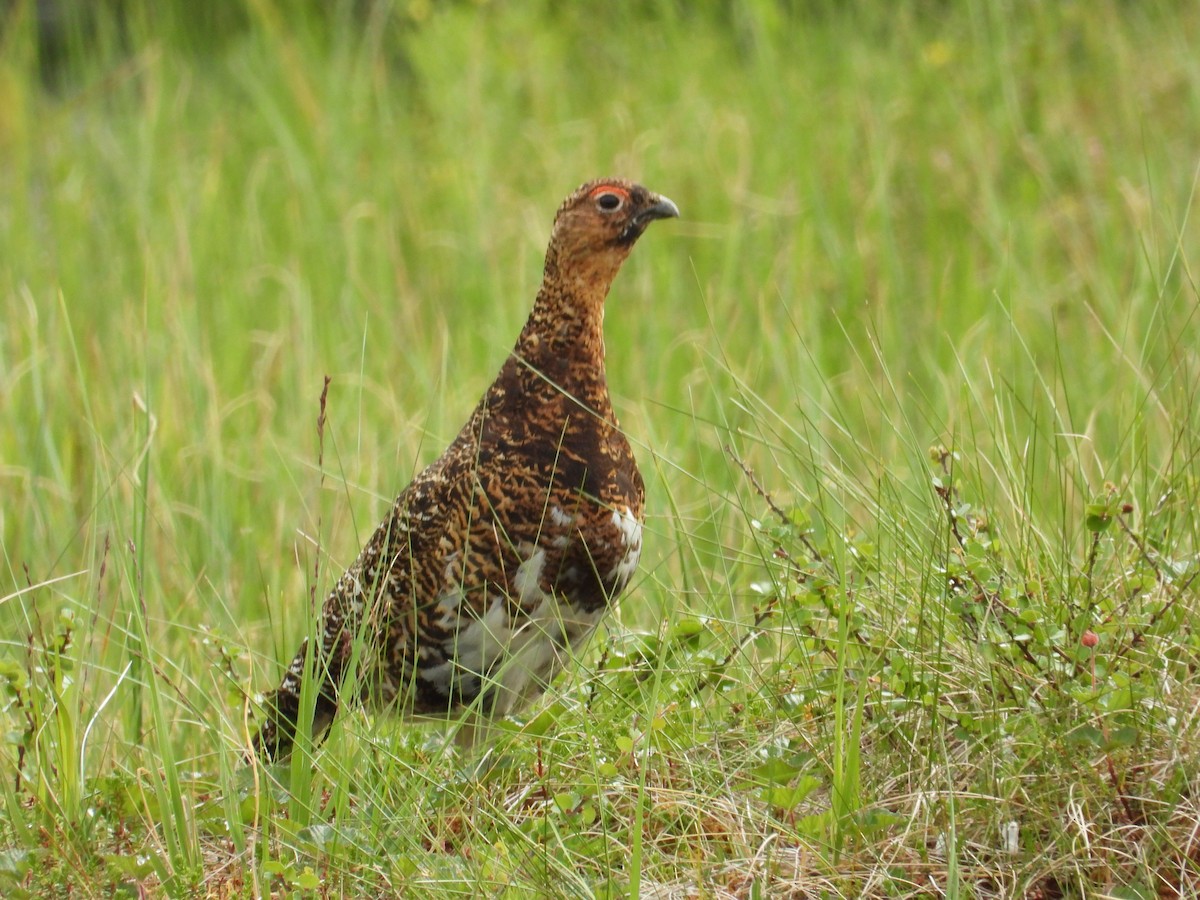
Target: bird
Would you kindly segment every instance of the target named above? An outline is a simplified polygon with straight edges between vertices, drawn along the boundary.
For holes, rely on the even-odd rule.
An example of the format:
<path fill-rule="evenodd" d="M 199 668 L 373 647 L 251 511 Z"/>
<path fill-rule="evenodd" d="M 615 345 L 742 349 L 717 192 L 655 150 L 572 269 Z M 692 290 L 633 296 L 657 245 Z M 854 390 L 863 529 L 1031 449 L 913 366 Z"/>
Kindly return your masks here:
<path fill-rule="evenodd" d="M 340 709 L 362 707 L 418 719 L 459 720 L 458 742 L 470 747 L 496 718 L 517 712 L 540 695 L 624 591 L 637 567 L 641 553 L 646 489 L 630 444 L 615 417 L 605 373 L 604 304 L 619 269 L 651 221 L 680 216 L 675 202 L 636 183 L 614 177 L 588 181 L 565 198 L 555 215 L 539 289 L 527 320 L 497 376 L 448 448 L 402 490 L 359 554 L 325 597 L 316 629 L 294 655 L 278 687 L 263 698 L 262 722 L 252 740 L 252 756 L 269 763 L 288 759 L 295 745 L 305 678 L 315 679 L 309 690 L 313 743 L 320 744 Z"/>

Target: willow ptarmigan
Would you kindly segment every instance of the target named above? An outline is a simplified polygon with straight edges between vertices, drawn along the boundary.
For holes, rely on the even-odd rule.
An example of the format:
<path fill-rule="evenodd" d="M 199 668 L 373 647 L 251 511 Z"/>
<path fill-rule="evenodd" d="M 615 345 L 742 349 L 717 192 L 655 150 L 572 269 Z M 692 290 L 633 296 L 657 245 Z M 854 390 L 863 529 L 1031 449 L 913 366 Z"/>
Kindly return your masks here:
<path fill-rule="evenodd" d="M 281 759 L 292 750 L 306 669 L 318 681 L 312 718 L 314 738 L 321 738 L 341 705 L 357 701 L 415 716 L 468 715 L 461 736 L 469 741 L 482 723 L 513 711 L 541 693 L 573 649 L 582 643 L 629 581 L 640 556 L 645 488 L 630 447 L 615 420 L 606 380 L 602 326 L 604 301 L 618 270 L 651 220 L 679 216 L 673 202 L 631 182 L 609 179 L 586 183 L 558 208 L 545 261 L 543 280 L 530 316 L 505 364 L 452 444 L 401 493 L 350 569 L 340 578 L 323 605 L 316 658 L 308 662 L 308 640 L 293 659 L 279 688 L 265 699 L 266 718 L 254 741 L 257 752 L 266 759 Z"/>

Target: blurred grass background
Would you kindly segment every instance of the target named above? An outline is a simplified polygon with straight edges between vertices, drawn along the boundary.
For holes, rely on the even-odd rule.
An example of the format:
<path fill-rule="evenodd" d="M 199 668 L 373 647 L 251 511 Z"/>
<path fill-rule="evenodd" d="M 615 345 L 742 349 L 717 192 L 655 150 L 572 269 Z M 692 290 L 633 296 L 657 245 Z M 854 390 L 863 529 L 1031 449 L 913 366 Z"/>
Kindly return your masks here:
<path fill-rule="evenodd" d="M 904 532 L 922 520 L 933 443 L 961 450 L 976 493 L 1033 558 L 1058 545 L 1046 568 L 1066 586 L 1087 546 L 1084 505 L 1110 482 L 1143 510 L 1171 495 L 1180 513 L 1168 542 L 1196 552 L 1200 372 L 1193 205 L 1200 162 L 1200 7 L 1170 2 L 669 3 L 388 2 L 62 5 L 13 0 L 0 7 L 0 586 L 3 651 L 16 660 L 62 608 L 71 612 L 80 708 L 88 716 L 120 681 L 84 757 L 94 774 L 142 766 L 143 695 L 118 678 L 131 660 L 147 661 L 184 698 L 164 740 L 204 769 L 242 738 L 238 693 L 269 686 L 301 633 L 310 588 L 320 594 L 353 557 L 394 493 L 452 437 L 507 353 L 533 298 L 554 207 L 579 182 L 605 173 L 633 177 L 676 200 L 684 219 L 649 233 L 618 280 L 606 316 L 610 384 L 649 483 L 650 532 L 640 585 L 619 611 L 619 627 L 652 630 L 682 614 L 713 617 L 732 632 L 752 614 L 764 554 L 748 523 L 770 513 L 724 448 L 730 444 L 783 507 L 828 503 L 903 565 Z M 330 375 L 323 477 L 317 466 L 316 404 Z"/>
<path fill-rule="evenodd" d="M 1150 377 L 1155 392 L 1190 391 L 1195 381 L 1169 377 L 1188 361 L 1196 305 L 1182 251 L 1196 241 L 1188 216 L 1196 173 L 1196 96 L 1188 6 L 1057 4 L 1011 16 L 1001 4 L 905 4 L 884 16 L 859 6 L 739 4 L 700 14 L 660 3 L 607 11 L 499 4 L 331 4 L 316 15 L 251 1 L 203 11 L 169 4 L 67 23 L 49 91 L 36 82 L 33 4 L 15 4 L 7 17 L 0 138 L 4 151 L 5 407 L 15 427 L 3 438 L 9 494 L 2 533 L 10 579 L 50 577 L 88 557 L 87 546 L 135 491 L 134 465 L 146 443 L 136 393 L 155 420 L 151 486 L 162 596 L 221 595 L 239 611 L 263 600 L 263 579 L 294 596 L 296 575 L 261 563 L 288 555 L 297 524 L 313 524 L 315 442 L 314 413 L 323 373 L 332 375 L 330 414 L 341 473 L 377 496 L 356 519 L 362 528 L 415 467 L 437 453 L 499 364 L 529 305 L 554 204 L 579 181 L 605 171 L 637 177 L 684 203 L 686 222 L 625 273 L 608 318 L 612 379 L 627 430 L 689 473 L 720 459 L 720 443 L 695 428 L 696 419 L 737 428 L 742 420 L 728 401 L 727 369 L 778 410 L 794 406 L 871 459 L 896 456 L 891 417 L 912 421 L 933 440 L 954 427 L 963 382 L 1001 378 L 1023 397 L 1047 378 L 1079 407 L 1060 411 L 1064 431 L 1088 434 L 1089 475 L 1101 479 L 1130 452 L 1130 423 L 1156 418 L 1127 391 L 1131 379 Z M 884 363 L 897 382 L 888 420 L 860 397 L 865 385 L 878 392 Z M 819 420 L 836 403 L 838 426 Z"/>

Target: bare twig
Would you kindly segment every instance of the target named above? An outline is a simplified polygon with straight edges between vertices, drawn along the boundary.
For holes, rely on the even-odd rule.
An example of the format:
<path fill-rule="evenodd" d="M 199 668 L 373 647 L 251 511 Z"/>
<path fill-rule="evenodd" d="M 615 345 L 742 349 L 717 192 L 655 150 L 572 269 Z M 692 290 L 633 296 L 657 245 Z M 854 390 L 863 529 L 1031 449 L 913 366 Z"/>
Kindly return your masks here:
<path fill-rule="evenodd" d="M 794 524 L 787 514 L 776 504 L 771 494 L 762 487 L 753 470 L 733 449 L 731 445 L 725 444 L 724 449 L 728 456 L 736 463 L 746 476 L 754 489 L 785 526 L 794 527 Z M 807 534 L 797 528 L 797 537 L 809 552 L 814 561 L 824 564 L 825 560 L 819 550 L 811 541 Z"/>
<path fill-rule="evenodd" d="M 1014 612 L 1004 603 L 998 592 L 988 590 L 971 566 L 966 563 L 967 542 L 959 526 L 959 518 L 953 506 L 958 499 L 957 489 L 953 485 L 952 472 L 948 464 L 951 455 L 948 451 L 940 454 L 939 462 L 943 472 L 951 481 L 949 486 L 937 485 L 935 491 L 943 503 L 951 533 L 964 557 L 964 570 L 976 591 L 977 597 L 1002 614 L 993 618 L 1028 664 L 1045 676 L 1046 682 L 1056 693 L 1062 689 L 1045 666 L 1040 664 L 1024 641 L 1019 640 L 1004 616 L 1015 616 Z M 1059 648 L 1052 646 L 1049 650 L 1068 662 L 1072 659 Z M 1012 696 L 1017 696 L 1011 684 L 997 672 L 998 676 Z"/>
<path fill-rule="evenodd" d="M 315 608 L 317 588 L 320 578 L 321 546 L 320 548 L 322 518 L 319 495 L 324 486 L 325 478 L 325 472 L 323 464 L 324 450 L 324 435 L 328 390 L 332 377 L 326 374 L 324 378 L 322 390 L 319 399 L 319 411 L 316 423 L 318 440 L 318 466 L 319 476 L 317 510 L 316 537 L 316 545 L 314 559 L 313 581 L 310 587 L 310 602 Z"/>

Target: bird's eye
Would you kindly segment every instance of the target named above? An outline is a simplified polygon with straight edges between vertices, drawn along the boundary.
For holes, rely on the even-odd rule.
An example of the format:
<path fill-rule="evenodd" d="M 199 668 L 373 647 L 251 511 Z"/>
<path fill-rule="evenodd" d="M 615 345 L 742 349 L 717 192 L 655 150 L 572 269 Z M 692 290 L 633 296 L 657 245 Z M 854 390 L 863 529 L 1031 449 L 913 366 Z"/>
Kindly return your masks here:
<path fill-rule="evenodd" d="M 607 212 L 611 212 L 619 209 L 623 202 L 621 196 L 615 193 L 610 192 L 606 192 L 601 194 L 596 198 L 596 202 L 599 208 Z"/>

